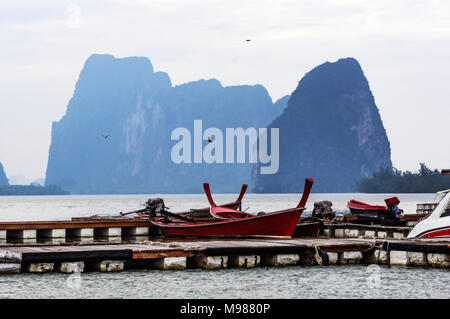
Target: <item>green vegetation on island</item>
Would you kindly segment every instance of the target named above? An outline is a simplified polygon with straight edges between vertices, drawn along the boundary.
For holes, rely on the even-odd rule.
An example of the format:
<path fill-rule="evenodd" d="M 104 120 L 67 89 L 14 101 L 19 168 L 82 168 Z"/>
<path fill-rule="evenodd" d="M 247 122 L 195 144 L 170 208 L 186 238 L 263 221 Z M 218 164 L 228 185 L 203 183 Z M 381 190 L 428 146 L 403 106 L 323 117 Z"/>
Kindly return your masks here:
<path fill-rule="evenodd" d="M 7 195 L 5 196 L 12 195 L 67 195 L 70 193 L 57 186 L 53 185 L 46 186 L 28 185 L 0 185 L 0 195 Z"/>
<path fill-rule="evenodd" d="M 450 176 L 443 176 L 438 169 L 433 170 L 427 167 L 424 163 L 420 163 L 420 169 L 416 173 L 408 171 L 403 172 L 397 169 L 382 168 L 377 172 L 376 172 L 369 178 L 364 178 L 357 182 L 357 188 L 359 192 L 366 193 L 432 193 L 450 188 Z"/>

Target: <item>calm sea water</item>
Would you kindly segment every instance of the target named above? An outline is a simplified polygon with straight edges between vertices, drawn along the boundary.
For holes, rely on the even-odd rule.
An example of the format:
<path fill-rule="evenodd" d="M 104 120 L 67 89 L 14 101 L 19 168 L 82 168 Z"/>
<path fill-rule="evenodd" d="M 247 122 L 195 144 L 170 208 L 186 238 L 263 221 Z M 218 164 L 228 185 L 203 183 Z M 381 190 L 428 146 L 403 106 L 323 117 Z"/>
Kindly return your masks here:
<path fill-rule="evenodd" d="M 202 270 L 164 271 L 145 270 L 116 273 L 91 272 L 79 274 L 64 274 L 58 273 L 38 274 L 0 275 L 0 298 L 450 298 L 450 271 L 437 269 L 355 265 L 349 266 L 303 267 L 299 266 L 278 268 L 230 269 L 210 271 Z M 79 216 L 116 214 L 137 209 L 150 197 L 162 197 L 168 206 L 174 211 L 205 207 L 207 203 L 205 195 L 166 195 L 147 195 L 38 196 L 5 197 L 0 196 L 0 221 L 29 220 L 59 220 Z M 243 209 L 250 207 L 248 211 L 252 212 L 276 210 L 295 206 L 301 197 L 297 194 L 247 194 L 244 198 Z M 345 211 L 347 201 L 353 198 L 373 204 L 383 204 L 383 199 L 395 194 L 311 194 L 307 207 L 311 210 L 313 202 L 326 199 L 333 202 L 333 208 L 338 211 Z M 434 194 L 396 194 L 400 199 L 402 208 L 408 213 L 414 213 L 418 202 L 432 202 L 440 199 Z M 233 201 L 236 195 L 221 194 L 214 196 L 216 203 Z"/>
<path fill-rule="evenodd" d="M 319 267 L 319 266 L 272 268 L 263 267 L 250 269 L 198 270 L 166 271 L 127 271 L 119 273 L 103 273 L 93 272 L 67 275 L 58 273 L 36 274 L 6 275 L 0 276 L 0 298 L 203 298 L 396 298 L 449 298 L 450 272 L 445 270 L 395 267 L 379 267 L 375 269 L 360 265 Z"/>
<path fill-rule="evenodd" d="M 58 196 L 0 196 L 0 221 L 39 220 L 57 220 L 68 219 L 72 217 L 89 216 L 94 214 L 103 215 L 117 215 L 121 212 L 125 212 L 143 208 L 142 204 L 149 198 L 160 197 L 164 199 L 166 205 L 174 212 L 197 208 L 207 207 L 208 203 L 204 194 L 186 194 L 182 195 L 164 194 L 151 194 L 149 195 L 80 195 Z M 397 195 L 401 201 L 400 207 L 407 213 L 415 213 L 417 203 L 438 201 L 440 197 L 436 194 L 341 194 L 311 194 L 307 204 L 307 210 L 312 211 L 314 201 L 327 200 L 332 201 L 334 211 L 347 211 L 346 203 L 351 199 L 356 199 L 367 203 L 384 205 L 383 199 Z M 297 194 L 246 194 L 243 200 L 242 209 L 244 210 L 248 208 L 248 212 L 258 212 L 263 211 L 268 212 L 297 206 L 301 196 Z M 237 194 L 216 194 L 213 199 L 219 204 L 236 200 Z"/>

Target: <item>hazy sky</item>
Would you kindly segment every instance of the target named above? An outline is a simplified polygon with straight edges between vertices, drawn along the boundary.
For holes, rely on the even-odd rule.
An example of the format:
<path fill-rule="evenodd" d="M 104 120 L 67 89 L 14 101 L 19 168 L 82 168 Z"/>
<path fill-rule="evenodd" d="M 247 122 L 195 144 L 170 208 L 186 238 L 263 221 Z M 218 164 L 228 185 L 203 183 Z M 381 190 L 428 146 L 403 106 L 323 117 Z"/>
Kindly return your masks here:
<path fill-rule="evenodd" d="M 1 0 L 0 8 L 0 160 L 4 165 L 7 175 L 23 174 L 31 179 L 45 176 L 52 121 L 58 121 L 63 115 L 84 62 L 93 53 L 110 53 L 117 57 L 136 56 L 149 57 L 156 71 L 167 71 L 174 84 L 205 78 L 217 78 L 223 85 L 252 84 L 260 83 L 267 88 L 274 100 L 292 92 L 303 75 L 318 64 L 344 57 L 354 57 L 359 61 L 369 82 L 391 143 L 393 164 L 400 169 L 416 170 L 420 161 L 434 168 L 450 168 L 450 1 L 351 1 L 347 0 L 269 1 L 260 0 L 250 1 L 235 0 L 175 1 L 39 1 Z"/>

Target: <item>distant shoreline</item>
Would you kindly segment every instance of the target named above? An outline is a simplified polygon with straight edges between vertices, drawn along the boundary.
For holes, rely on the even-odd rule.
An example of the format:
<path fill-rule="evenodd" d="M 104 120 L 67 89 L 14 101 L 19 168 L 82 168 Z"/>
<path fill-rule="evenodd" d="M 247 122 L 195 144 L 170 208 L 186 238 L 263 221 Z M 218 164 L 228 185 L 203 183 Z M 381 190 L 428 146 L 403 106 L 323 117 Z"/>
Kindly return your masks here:
<path fill-rule="evenodd" d="M 190 195 L 194 196 L 199 195 L 203 195 L 205 194 L 200 192 L 196 193 L 70 193 L 63 190 L 64 193 L 46 193 L 42 192 L 34 193 L 21 193 L 17 192 L 11 193 L 6 193 L 2 191 L 3 186 L 0 186 L 0 196 L 46 196 L 50 195 L 81 196 L 129 196 L 137 195 L 160 196 L 185 195 Z M 343 192 L 339 193 L 335 192 L 311 192 L 312 195 L 344 195 L 348 194 L 355 195 L 359 194 L 362 195 L 381 195 L 385 196 L 398 195 L 415 195 L 432 194 L 436 194 L 436 192 L 360 192 L 356 191 L 354 192 Z M 284 193 L 257 193 L 249 192 L 248 195 L 265 195 L 269 196 L 274 195 L 289 195 L 298 196 L 298 193 L 292 193 L 288 192 Z M 233 193 L 218 192 L 214 194 L 221 195 L 236 195 Z"/>
<path fill-rule="evenodd" d="M 70 195 L 70 193 L 57 186 L 53 185 L 46 186 L 24 185 L 4 185 L 0 187 L 0 196 L 13 196 L 36 195 Z"/>

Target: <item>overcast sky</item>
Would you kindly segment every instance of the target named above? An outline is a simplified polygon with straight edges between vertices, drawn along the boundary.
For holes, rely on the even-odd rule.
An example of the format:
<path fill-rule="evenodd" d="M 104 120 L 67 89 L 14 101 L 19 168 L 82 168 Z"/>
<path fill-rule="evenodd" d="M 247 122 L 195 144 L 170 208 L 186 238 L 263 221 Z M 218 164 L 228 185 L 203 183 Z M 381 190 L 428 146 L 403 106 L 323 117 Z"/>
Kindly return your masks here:
<path fill-rule="evenodd" d="M 260 84 L 265 86 L 274 100 L 293 91 L 304 74 L 319 64 L 345 57 L 354 57 L 359 61 L 369 82 L 391 143 L 393 165 L 400 169 L 416 170 L 420 161 L 434 168 L 450 168 L 450 1 L 351 1 L 347 0 L 269 1 L 260 0 L 150 1 L 42 1 L 2 0 L 0 4 L 0 159 L 8 176 L 23 174 L 31 180 L 45 176 L 52 123 L 63 116 L 84 62 L 92 53 L 109 53 L 117 57 L 136 56 L 149 57 L 156 71 L 167 71 L 174 85 L 203 78 L 217 78 L 223 85 Z"/>

